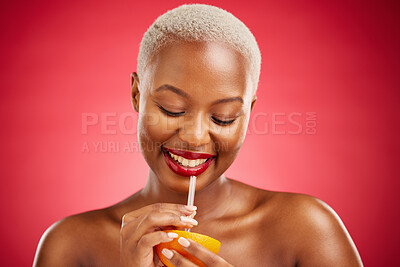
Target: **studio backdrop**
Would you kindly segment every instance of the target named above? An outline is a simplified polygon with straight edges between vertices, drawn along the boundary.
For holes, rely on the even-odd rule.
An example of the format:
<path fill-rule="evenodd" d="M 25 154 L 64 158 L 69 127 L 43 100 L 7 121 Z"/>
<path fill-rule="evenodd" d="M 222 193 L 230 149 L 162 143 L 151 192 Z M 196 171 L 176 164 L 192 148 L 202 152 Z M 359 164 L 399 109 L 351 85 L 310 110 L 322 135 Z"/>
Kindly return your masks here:
<path fill-rule="evenodd" d="M 244 22 L 255 35 L 262 53 L 262 66 L 256 104 L 252 113 L 246 139 L 237 159 L 227 172 L 226 176 L 263 189 L 310 194 L 328 203 L 341 217 L 352 237 L 366 266 L 393 266 L 397 262 L 399 231 L 399 128 L 399 9 L 396 1 L 322 1 L 314 0 L 292 1 L 222 1 L 198 1 L 226 9 Z M 1 32 L 1 95 L 0 99 L 1 145 L 0 172 L 1 228 L 0 262 L 5 266 L 31 266 L 36 247 L 43 232 L 53 223 L 66 216 L 111 205 L 144 187 L 149 168 L 141 155 L 136 136 L 137 114 L 133 111 L 130 100 L 130 73 L 136 70 L 136 62 L 140 41 L 147 28 L 159 15 L 188 1 L 81 1 L 17 1 L 4 2 L 0 8 Z"/>

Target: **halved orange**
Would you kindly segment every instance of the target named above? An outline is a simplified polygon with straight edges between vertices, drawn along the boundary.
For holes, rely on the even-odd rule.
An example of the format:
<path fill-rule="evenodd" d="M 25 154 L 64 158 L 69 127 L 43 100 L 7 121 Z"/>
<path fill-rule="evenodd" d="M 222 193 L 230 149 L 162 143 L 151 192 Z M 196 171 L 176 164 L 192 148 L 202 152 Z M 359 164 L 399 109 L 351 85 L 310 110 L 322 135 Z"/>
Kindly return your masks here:
<path fill-rule="evenodd" d="M 173 232 L 178 234 L 180 236 L 169 242 L 165 243 L 161 243 L 155 247 L 156 253 L 165 266 L 170 267 L 176 267 L 168 261 L 166 257 L 162 254 L 162 250 L 165 248 L 176 251 L 183 256 L 199 266 L 206 267 L 200 260 L 193 256 L 184 249 L 178 242 L 179 237 L 183 237 L 187 239 L 190 239 L 198 243 L 212 252 L 218 254 L 221 244 L 218 240 L 202 234 L 184 231 L 178 230 L 165 230 L 165 232 Z"/>

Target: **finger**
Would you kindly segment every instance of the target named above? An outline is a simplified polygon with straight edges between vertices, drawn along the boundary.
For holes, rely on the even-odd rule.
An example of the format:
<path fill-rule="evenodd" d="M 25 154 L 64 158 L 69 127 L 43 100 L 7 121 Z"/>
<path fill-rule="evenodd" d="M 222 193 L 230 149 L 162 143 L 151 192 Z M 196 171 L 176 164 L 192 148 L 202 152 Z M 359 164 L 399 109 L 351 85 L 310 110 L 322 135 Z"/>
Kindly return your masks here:
<path fill-rule="evenodd" d="M 147 206 L 149 212 L 164 212 L 169 211 L 177 214 L 181 214 L 182 213 L 187 216 L 192 214 L 198 208 L 195 206 L 189 206 L 180 204 L 172 203 L 157 203 Z"/>
<path fill-rule="evenodd" d="M 161 229 L 161 227 L 171 226 L 180 227 L 186 227 L 191 228 L 199 223 L 196 220 L 185 216 L 179 216 L 173 213 L 167 212 L 162 213 L 151 213 L 146 216 L 139 224 L 136 231 L 135 230 L 135 235 L 141 236 L 150 232 Z"/>
<path fill-rule="evenodd" d="M 195 210 L 193 213 L 189 215 L 190 218 L 194 218 L 197 213 Z"/>
<path fill-rule="evenodd" d="M 167 260 L 175 266 L 178 267 L 198 267 L 198 266 L 178 253 L 174 250 L 170 250 L 165 248 L 162 250 L 162 254 L 167 258 Z"/>
<path fill-rule="evenodd" d="M 125 224 L 135 220 L 139 217 L 145 214 L 152 212 L 167 212 L 167 211 L 175 213 L 178 215 L 182 213 L 182 215 L 188 216 L 192 214 L 198 208 L 195 206 L 188 206 L 179 204 L 171 203 L 154 203 L 156 204 L 149 205 L 125 214 L 122 219 L 122 224 Z"/>
<path fill-rule="evenodd" d="M 179 204 L 167 203 L 158 203 L 149 205 L 137 210 L 131 212 L 124 215 L 122 219 L 121 233 L 125 236 L 131 236 L 137 229 L 140 223 L 149 213 L 154 212 L 163 212 L 167 213 L 168 212 L 176 214 L 178 216 L 188 216 L 188 214 L 190 218 L 193 218 L 196 212 L 197 207 L 193 206 L 187 206 Z M 186 226 L 175 226 L 179 229 L 184 229 Z"/>
<path fill-rule="evenodd" d="M 161 211 L 159 212 L 168 211 L 173 212 L 179 214 L 183 213 L 183 214 L 187 216 L 193 214 L 197 209 L 197 207 L 195 206 L 190 206 L 172 203 L 157 203 L 152 205 L 151 205 L 154 211 Z"/>
<path fill-rule="evenodd" d="M 192 240 L 183 238 L 184 237 L 180 237 L 178 240 L 179 244 L 181 244 L 184 249 L 204 263 L 207 266 L 232 266 L 224 260 L 224 259 L 205 248 Z"/>
<path fill-rule="evenodd" d="M 143 214 L 134 220 L 130 221 L 126 221 L 122 222 L 121 233 L 124 236 L 130 236 L 137 230 L 139 226 L 143 221 L 145 219 L 148 217 L 156 217 L 160 218 L 160 216 L 156 214 Z M 193 220 L 187 220 L 189 219 L 193 219 L 194 216 L 196 212 L 195 210 L 192 215 L 186 216 L 181 213 L 168 212 L 164 212 L 164 213 L 171 214 L 177 214 L 175 215 L 182 219 L 181 220 L 185 224 L 173 225 L 175 224 L 167 225 L 163 224 L 156 227 L 156 230 L 162 230 L 160 229 L 166 230 L 171 229 L 169 230 L 176 229 L 184 229 L 188 225 L 190 229 L 191 228 L 195 225 L 197 225 L 197 221 Z M 152 230 L 149 228 L 147 232 Z M 185 218 L 187 217 L 188 219 Z"/>
<path fill-rule="evenodd" d="M 178 237 L 178 234 L 171 232 L 167 233 L 162 231 L 157 231 L 142 236 L 139 241 L 136 248 L 137 252 L 141 255 L 145 256 L 149 254 L 153 249 L 153 247 L 161 243 L 165 242 L 169 242 Z"/>
<path fill-rule="evenodd" d="M 129 244 L 132 236 L 133 236 L 139 224 L 145 217 L 145 215 L 141 215 L 141 216 L 136 219 L 136 220 L 129 222 L 123 222 L 120 231 L 120 240 L 126 243 L 127 244 Z M 136 237 L 138 238 L 134 240 L 135 242 L 141 237 Z"/>
<path fill-rule="evenodd" d="M 193 219 L 183 216 L 178 216 L 172 213 L 152 213 L 145 216 L 139 223 L 136 228 L 136 222 L 129 223 L 122 228 L 120 234 L 122 242 L 123 240 L 128 248 L 134 249 L 137 245 L 139 241 L 145 235 L 160 230 L 166 226 L 174 226 L 179 229 L 180 228 L 192 228 L 198 222 Z"/>
<path fill-rule="evenodd" d="M 172 226 L 169 226 L 161 228 L 164 230 L 183 230 L 186 228 L 182 227 L 176 227 Z M 193 218 L 194 218 L 197 212 L 195 211 L 190 215 L 186 217 Z"/>

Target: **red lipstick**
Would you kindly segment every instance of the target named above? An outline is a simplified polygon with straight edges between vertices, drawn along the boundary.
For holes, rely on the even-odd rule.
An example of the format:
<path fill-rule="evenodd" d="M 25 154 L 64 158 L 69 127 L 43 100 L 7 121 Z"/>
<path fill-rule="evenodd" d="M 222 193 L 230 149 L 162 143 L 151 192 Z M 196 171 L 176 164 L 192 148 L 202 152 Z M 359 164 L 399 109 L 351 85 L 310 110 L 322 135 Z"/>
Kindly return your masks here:
<path fill-rule="evenodd" d="M 205 153 L 200 153 L 192 152 L 181 150 L 179 150 L 168 148 L 163 147 L 163 149 L 176 155 L 183 157 L 187 159 L 207 159 L 214 156 L 214 155 L 209 154 Z"/>
<path fill-rule="evenodd" d="M 166 162 L 170 169 L 174 172 L 179 175 L 188 177 L 192 175 L 198 176 L 206 170 L 214 160 L 216 156 L 211 154 L 203 153 L 198 153 L 181 150 L 172 149 L 168 148 L 162 147 L 163 154 Z M 206 161 L 194 167 L 184 166 L 176 160 L 171 157 L 170 153 L 184 158 L 188 160 L 206 159 Z"/>

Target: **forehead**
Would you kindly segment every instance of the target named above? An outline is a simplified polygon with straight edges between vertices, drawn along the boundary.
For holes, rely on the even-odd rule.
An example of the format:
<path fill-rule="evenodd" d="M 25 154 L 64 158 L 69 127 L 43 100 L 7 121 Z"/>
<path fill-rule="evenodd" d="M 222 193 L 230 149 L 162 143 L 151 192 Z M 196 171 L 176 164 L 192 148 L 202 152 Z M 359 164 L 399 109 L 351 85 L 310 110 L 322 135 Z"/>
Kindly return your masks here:
<path fill-rule="evenodd" d="M 152 58 L 148 65 L 146 78 L 152 81 L 150 88 L 157 88 L 164 84 L 170 84 L 189 92 L 193 91 L 199 94 L 206 92 L 222 96 L 236 94 L 240 95 L 245 98 L 251 95 L 252 82 L 250 72 L 249 64 L 245 57 L 229 45 L 215 42 L 176 42 L 165 47 Z"/>

